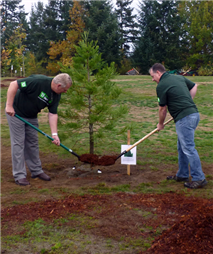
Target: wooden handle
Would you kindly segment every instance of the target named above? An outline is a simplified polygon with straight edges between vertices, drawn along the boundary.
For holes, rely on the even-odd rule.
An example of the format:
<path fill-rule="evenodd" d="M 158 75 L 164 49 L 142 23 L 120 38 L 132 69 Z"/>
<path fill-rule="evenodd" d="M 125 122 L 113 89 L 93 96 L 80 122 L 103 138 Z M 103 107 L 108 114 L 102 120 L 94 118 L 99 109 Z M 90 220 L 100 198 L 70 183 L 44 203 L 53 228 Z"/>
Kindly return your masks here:
<path fill-rule="evenodd" d="M 158 131 L 158 128 L 157 128 L 151 132 L 138 141 L 126 150 L 127 153 L 129 151 L 136 146 L 149 137 L 153 134 Z M 164 123 L 164 126 L 173 120 L 173 118 L 170 118 L 169 120 Z"/>

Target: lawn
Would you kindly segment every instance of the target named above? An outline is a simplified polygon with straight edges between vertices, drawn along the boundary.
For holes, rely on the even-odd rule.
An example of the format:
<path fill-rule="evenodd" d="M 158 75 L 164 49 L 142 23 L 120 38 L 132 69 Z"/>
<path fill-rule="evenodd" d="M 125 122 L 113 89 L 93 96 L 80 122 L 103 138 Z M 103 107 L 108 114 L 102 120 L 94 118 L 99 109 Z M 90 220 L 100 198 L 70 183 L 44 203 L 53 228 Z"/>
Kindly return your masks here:
<path fill-rule="evenodd" d="M 7 88 L 12 78 L 3 78 L 1 92 L 1 161 L 2 179 L 1 183 L 2 233 L 2 253 L 58 253 L 95 254 L 114 253 L 118 254 L 159 253 L 212 253 L 213 244 L 213 217 L 212 213 L 213 189 L 213 94 L 213 84 L 212 77 L 195 77 L 187 77 L 198 84 L 198 90 L 194 100 L 199 110 L 201 119 L 195 134 L 195 142 L 208 183 L 205 188 L 196 190 L 189 190 L 183 187 L 183 183 L 165 181 L 167 175 L 176 173 L 178 165 L 177 150 L 176 146 L 177 140 L 174 123 L 170 122 L 163 131 L 154 134 L 137 146 L 137 165 L 130 166 L 131 175 L 127 175 L 127 166 L 121 164 L 120 158 L 114 165 L 108 166 L 87 165 L 81 162 L 74 156 L 61 147 L 54 146 L 49 139 L 39 134 L 40 157 L 44 171 L 51 177 L 51 182 L 45 182 L 30 178 L 29 170 L 27 177 L 31 184 L 28 188 L 15 185 L 12 175 L 9 130 L 4 111 Z M 127 130 L 130 130 L 130 143 L 133 144 L 155 129 L 158 122 L 158 106 L 156 94 L 156 83 L 152 82 L 151 76 L 116 76 L 114 82 L 123 89 L 121 96 L 114 102 L 114 106 L 123 104 L 128 106 L 129 112 L 125 118 L 120 119 L 114 131 L 107 133 L 103 140 L 97 140 L 95 147 L 95 153 L 99 155 L 116 155 L 121 153 L 121 144 L 127 144 Z M 58 132 L 62 143 L 80 155 L 89 152 L 88 133 L 74 134 L 60 124 Z M 50 135 L 46 109 L 39 114 L 39 129 Z M 69 138 L 62 133 L 70 133 Z M 171 118 L 168 113 L 167 119 Z"/>

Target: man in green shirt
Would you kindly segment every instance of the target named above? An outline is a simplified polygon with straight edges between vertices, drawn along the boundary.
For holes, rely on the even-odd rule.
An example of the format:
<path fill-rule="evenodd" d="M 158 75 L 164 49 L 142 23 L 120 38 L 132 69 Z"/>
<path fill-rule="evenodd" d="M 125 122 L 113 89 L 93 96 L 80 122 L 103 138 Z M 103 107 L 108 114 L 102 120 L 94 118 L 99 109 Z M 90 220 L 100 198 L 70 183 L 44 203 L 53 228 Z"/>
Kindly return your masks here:
<path fill-rule="evenodd" d="M 193 99 L 197 91 L 197 85 L 183 76 L 175 75 L 167 73 L 164 66 L 160 63 L 156 63 L 150 68 L 149 72 L 153 80 L 158 84 L 156 89 L 159 103 L 159 122 L 157 127 L 160 132 L 164 127 L 164 123 L 167 113 L 167 108 L 175 122 L 178 139 L 177 147 L 178 149 L 178 156 L 179 166 L 177 174 L 174 176 L 168 176 L 167 180 L 185 181 L 184 186 L 190 188 L 199 188 L 204 187 L 207 183 L 205 176 L 202 170 L 200 159 L 194 143 L 194 133 L 200 119 L 196 105 L 194 104 Z M 192 181 L 189 183 L 189 164 L 190 166 L 190 170 Z"/>
<path fill-rule="evenodd" d="M 13 174 L 16 184 L 25 186 L 30 184 L 26 178 L 27 174 L 25 165 L 25 161 L 31 173 L 32 178 L 39 178 L 46 181 L 51 181 L 50 177 L 44 173 L 41 166 L 41 162 L 39 158 L 38 138 L 37 131 L 14 116 L 16 113 L 34 126 L 38 127 L 38 123 L 37 114 L 43 109 L 47 107 L 49 111 L 48 116 L 50 128 L 54 139 L 53 143 L 60 146 L 60 140 L 57 133 L 57 119 L 58 121 L 57 108 L 61 97 L 61 93 L 66 93 L 72 84 L 71 78 L 67 73 L 62 73 L 52 78 L 42 75 L 32 75 L 28 77 L 11 82 L 7 92 L 7 98 L 5 110 L 10 130 L 11 147 L 13 170 Z"/>

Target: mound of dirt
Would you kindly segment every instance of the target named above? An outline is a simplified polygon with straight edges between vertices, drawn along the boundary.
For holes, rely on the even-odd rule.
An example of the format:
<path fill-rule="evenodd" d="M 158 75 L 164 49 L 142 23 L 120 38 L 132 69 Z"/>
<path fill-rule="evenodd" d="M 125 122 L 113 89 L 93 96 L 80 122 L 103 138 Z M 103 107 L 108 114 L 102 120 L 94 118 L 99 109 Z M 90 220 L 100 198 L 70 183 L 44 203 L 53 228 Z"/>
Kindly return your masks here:
<path fill-rule="evenodd" d="M 173 225 L 170 229 L 165 232 L 158 238 L 154 242 L 151 248 L 146 253 L 155 254 L 153 253 L 160 254 L 158 253 L 171 254 L 193 253 L 202 254 L 207 254 L 213 253 L 213 205 L 205 204 L 199 206 L 193 211 L 187 215 L 183 215 L 181 219 Z"/>
<path fill-rule="evenodd" d="M 94 165 L 98 165 L 107 166 L 115 164 L 115 162 L 117 158 L 117 156 L 109 156 L 105 155 L 100 157 L 98 155 L 94 154 L 84 154 L 80 156 L 80 161 L 82 162 L 89 163 Z"/>

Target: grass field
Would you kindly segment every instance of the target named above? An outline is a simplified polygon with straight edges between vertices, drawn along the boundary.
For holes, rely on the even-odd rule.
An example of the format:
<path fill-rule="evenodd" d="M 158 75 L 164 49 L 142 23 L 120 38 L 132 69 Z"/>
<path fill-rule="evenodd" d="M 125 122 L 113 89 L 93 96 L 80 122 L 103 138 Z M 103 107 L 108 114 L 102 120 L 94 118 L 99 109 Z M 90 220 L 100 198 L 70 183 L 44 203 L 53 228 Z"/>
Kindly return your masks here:
<path fill-rule="evenodd" d="M 4 232 L 8 232 L 13 229 L 10 234 L 4 233 L 2 237 L 3 253 L 25 253 L 62 254 L 66 253 L 87 254 L 101 254 L 105 253 L 128 254 L 144 253 L 151 245 L 154 239 L 171 226 L 171 224 L 165 224 L 161 221 L 154 227 L 152 223 L 158 220 L 164 214 L 158 214 L 154 207 L 154 203 L 158 204 L 158 200 L 166 194 L 163 204 L 168 204 L 170 194 L 179 201 L 183 197 L 183 204 L 188 197 L 196 198 L 201 197 L 209 200 L 213 199 L 213 109 L 213 82 L 212 77 L 196 77 L 187 77 L 198 84 L 198 90 L 194 100 L 199 110 L 201 119 L 195 134 L 195 143 L 203 165 L 208 171 L 206 177 L 208 181 L 208 187 L 200 190 L 190 191 L 185 190 L 180 184 L 163 180 L 155 181 L 151 178 L 156 174 L 166 173 L 160 170 L 169 164 L 176 168 L 178 163 L 177 150 L 177 139 L 174 122 L 170 122 L 163 131 L 156 133 L 137 146 L 137 168 L 142 171 L 147 168 L 151 180 L 145 182 L 141 179 L 136 183 L 128 179 L 122 182 L 100 180 L 85 184 L 84 179 L 79 180 L 79 189 L 69 185 L 55 185 L 53 180 L 51 186 L 44 186 L 37 182 L 30 189 L 14 185 L 11 180 L 7 180 L 8 185 L 4 185 L 5 179 L 9 179 L 10 168 L 2 168 L 2 200 L 8 200 L 5 214 L 4 219 L 13 212 L 14 220 L 6 222 L 3 227 Z M 158 121 L 158 105 L 156 93 L 156 83 L 152 82 L 151 76 L 117 76 L 114 80 L 118 86 L 122 88 L 122 95 L 114 102 L 114 106 L 123 104 L 128 106 L 129 112 L 127 116 L 120 120 L 113 132 L 107 133 L 107 137 L 95 143 L 95 154 L 120 154 L 122 144 L 127 144 L 127 130 L 130 130 L 130 139 L 133 144 L 156 128 Z M 26 212 L 22 206 L 29 204 L 29 208 L 33 215 L 37 210 L 44 212 L 46 208 L 49 213 L 54 214 L 54 209 L 49 202 L 49 209 L 39 202 L 50 199 L 58 204 L 64 196 L 70 196 L 77 203 L 73 208 L 73 212 L 66 217 L 62 215 L 56 218 L 51 223 L 39 217 L 34 220 L 23 220 L 22 224 L 11 224 L 17 217 L 18 211 Z M 88 153 L 89 147 L 88 134 L 74 135 L 70 134 L 70 138 L 64 139 L 63 132 L 70 132 L 61 125 L 58 131 L 62 143 L 78 154 Z M 9 130 L 4 111 L 6 99 L 7 88 L 3 87 L 1 91 L 1 136 L 2 154 L 4 149 L 10 148 Z M 39 142 L 40 152 L 47 156 L 51 154 L 64 160 L 70 158 L 70 154 L 65 150 L 50 144 L 48 139 L 39 134 Z M 46 109 L 39 114 L 39 128 L 50 135 Z M 180 214 L 170 212 L 164 217 L 175 216 L 171 219 L 176 220 L 178 216 L 187 215 L 188 210 Z M 129 199 L 129 195 L 141 196 L 140 205 Z M 143 207 L 142 201 L 148 204 L 153 204 L 152 209 L 148 210 Z M 82 213 L 75 212 L 75 208 L 82 204 Z M 58 164 L 51 160 L 51 167 L 60 168 Z M 2 78 L 2 83 L 8 85 L 9 83 Z M 65 208 L 57 209 L 58 214 Z M 110 231 L 115 224 L 114 232 Z M 126 132 L 120 132 L 124 127 Z M 174 196 L 179 193 L 181 197 Z M 6 160 L 2 156 L 1 161 Z M 168 113 L 167 119 L 171 118 Z M 78 180 L 74 179 L 73 184 Z M 126 216 L 124 221 L 124 211 Z M 138 232 L 134 236 L 133 232 Z"/>
<path fill-rule="evenodd" d="M 156 88 L 156 83 L 152 82 L 150 76 L 119 76 L 115 78 L 116 84 L 122 88 L 123 92 L 115 104 L 123 104 L 128 105 L 129 111 L 128 115 L 123 119 L 120 120 L 115 131 L 109 133 L 105 139 L 97 142 L 95 145 L 95 153 L 100 154 L 120 151 L 121 144 L 126 144 L 127 136 L 126 132 L 118 136 L 119 129 L 126 128 L 126 130 L 130 129 L 131 133 L 131 145 L 156 128 L 158 121 L 158 104 L 155 90 Z M 213 102 L 212 98 L 213 94 L 213 83 L 211 77 L 189 77 L 193 82 L 198 82 L 199 86 L 196 96 L 194 100 L 197 106 L 201 116 L 201 120 L 196 131 L 195 139 L 197 148 L 202 160 L 213 164 L 212 136 L 213 138 L 213 109 L 212 111 Z M 175 151 L 176 147 L 176 136 L 174 123 L 171 122 L 163 131 L 158 134 L 152 136 L 137 147 L 138 156 L 158 156 L 159 161 L 171 160 L 171 157 L 168 158 L 167 151 Z M 64 130 L 63 126 L 59 126 L 59 136 L 61 133 L 61 142 L 80 154 L 88 152 L 89 148 L 88 134 L 85 133 L 80 136 L 76 135 L 72 136 L 70 133 L 70 138 L 63 140 L 63 132 L 69 132 L 69 130 Z M 46 118 L 47 110 L 45 110 L 39 114 L 40 129 L 50 135 L 50 132 L 47 117 Z M 4 121 L 5 120 L 4 109 L 6 94 L 6 89 L 1 89 L 1 107 L 2 105 L 1 116 Z M 49 141 L 42 136 L 39 136 L 40 150 L 44 152 L 47 147 L 46 145 Z M 9 138 L 9 133 L 7 124 L 2 124 L 2 140 L 4 143 L 4 138 Z M 49 151 L 62 153 L 64 155 L 68 153 L 64 150 L 53 146 L 48 148 Z M 164 150 L 164 153 L 155 155 L 155 151 L 159 151 L 159 148 Z M 174 163 L 177 163 L 177 159 L 174 155 Z M 62 96 L 66 96 L 64 93 Z M 170 117 L 168 113 L 168 118 Z"/>

